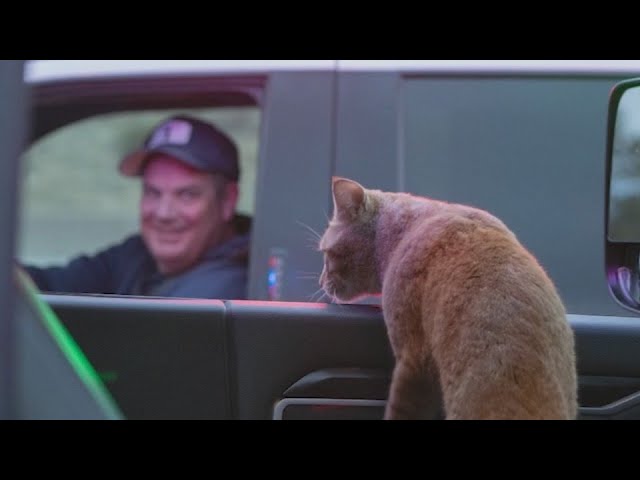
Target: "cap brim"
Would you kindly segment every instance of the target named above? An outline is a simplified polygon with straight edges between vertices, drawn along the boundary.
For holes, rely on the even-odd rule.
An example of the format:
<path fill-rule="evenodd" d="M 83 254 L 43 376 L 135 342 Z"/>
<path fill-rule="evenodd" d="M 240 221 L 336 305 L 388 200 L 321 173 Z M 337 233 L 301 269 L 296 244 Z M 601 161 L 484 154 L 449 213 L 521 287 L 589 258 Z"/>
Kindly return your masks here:
<path fill-rule="evenodd" d="M 132 153 L 123 158 L 120 163 L 118 169 L 121 174 L 125 176 L 135 176 L 140 175 L 142 168 L 141 168 L 149 152 L 144 150 L 140 150 Z"/>
<path fill-rule="evenodd" d="M 180 149 L 175 149 L 168 146 L 149 150 L 140 150 L 133 152 L 122 159 L 118 168 L 120 173 L 125 176 L 138 176 L 142 173 L 144 164 L 149 157 L 153 154 L 164 154 L 172 157 L 181 162 L 198 170 L 204 170 L 196 159 L 192 158 Z"/>

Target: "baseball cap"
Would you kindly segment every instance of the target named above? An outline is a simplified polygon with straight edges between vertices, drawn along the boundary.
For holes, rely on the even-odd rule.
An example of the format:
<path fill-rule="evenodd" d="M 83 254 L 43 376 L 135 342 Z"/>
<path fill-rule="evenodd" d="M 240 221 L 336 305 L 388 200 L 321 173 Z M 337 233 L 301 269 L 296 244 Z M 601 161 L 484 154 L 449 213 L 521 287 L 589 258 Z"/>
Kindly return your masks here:
<path fill-rule="evenodd" d="M 181 115 L 177 115 L 164 120 L 153 129 L 145 141 L 142 148 L 133 152 L 122 159 L 119 165 L 119 171 L 126 176 L 136 176 L 142 173 L 145 161 L 153 154 L 160 153 L 171 156 L 182 162 L 199 170 L 208 172 L 221 174 L 233 181 L 238 181 L 239 175 L 238 154 L 236 145 L 227 135 L 213 125 L 192 117 Z"/>

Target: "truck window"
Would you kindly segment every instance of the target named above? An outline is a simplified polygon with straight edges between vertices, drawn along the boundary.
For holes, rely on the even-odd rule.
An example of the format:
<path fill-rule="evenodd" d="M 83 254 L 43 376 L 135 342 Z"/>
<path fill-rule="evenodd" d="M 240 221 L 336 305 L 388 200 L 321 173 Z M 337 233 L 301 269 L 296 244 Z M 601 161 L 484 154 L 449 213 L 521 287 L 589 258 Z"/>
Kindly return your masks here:
<path fill-rule="evenodd" d="M 118 173 L 117 166 L 122 157 L 140 146 L 151 129 L 162 120 L 174 114 L 186 114 L 212 122 L 232 137 L 238 146 L 241 172 L 240 189 L 237 212 L 252 217 L 254 209 L 260 114 L 260 108 L 256 106 L 195 109 L 130 111 L 97 115 L 69 124 L 46 135 L 35 142 L 24 154 L 22 165 L 22 193 L 17 246 L 18 258 L 21 263 L 41 266 L 60 265 L 81 254 L 91 255 L 104 248 L 119 242 L 129 235 L 139 231 L 139 199 L 141 192 L 141 183 L 138 178 L 124 177 Z"/>

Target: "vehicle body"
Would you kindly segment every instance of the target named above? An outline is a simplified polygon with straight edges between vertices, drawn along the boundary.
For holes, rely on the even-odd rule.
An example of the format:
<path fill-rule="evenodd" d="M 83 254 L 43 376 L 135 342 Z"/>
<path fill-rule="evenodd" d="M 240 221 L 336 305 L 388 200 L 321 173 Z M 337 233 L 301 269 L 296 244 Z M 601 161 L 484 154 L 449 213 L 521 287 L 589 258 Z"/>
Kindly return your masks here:
<path fill-rule="evenodd" d="M 322 258 L 310 245 L 306 226 L 321 233 L 331 212 L 331 176 L 349 177 L 370 188 L 407 192 L 481 207 L 500 217 L 539 260 L 557 285 L 576 335 L 582 418 L 640 418 L 640 319 L 617 303 L 609 293 L 604 268 L 605 150 L 608 94 L 616 82 L 640 75 L 640 62 L 631 61 L 334 61 L 140 61 L 76 63 L 36 62 L 25 65 L 25 86 L 32 100 L 30 109 L 16 99 L 13 106 L 29 118 L 28 144 L 70 123 L 95 116 L 132 110 L 257 106 L 260 112 L 254 191 L 249 300 L 199 301 L 114 298 L 46 293 L 40 297 L 55 311 L 83 349 L 104 350 L 97 332 L 120 319 L 132 322 L 167 309 L 184 319 L 211 315 L 211 349 L 219 358 L 215 372 L 194 370 L 183 395 L 219 396 L 199 413 L 189 412 L 184 397 L 147 410 L 132 408 L 142 401 L 125 388 L 104 381 L 127 418 L 214 418 L 260 419 L 273 418 L 380 418 L 393 361 L 378 305 L 337 306 L 311 302 L 319 285 L 309 274 L 321 272 Z M 150 384 L 151 396 L 182 388 L 180 374 Z M 108 358 L 87 355 L 99 372 L 108 369 Z M 134 356 L 143 348 L 133 341 L 122 355 Z M 198 394 L 197 384 L 205 377 L 212 388 Z M 168 319 L 174 332 L 181 337 L 175 319 Z M 141 370 L 154 368 L 154 358 Z"/>

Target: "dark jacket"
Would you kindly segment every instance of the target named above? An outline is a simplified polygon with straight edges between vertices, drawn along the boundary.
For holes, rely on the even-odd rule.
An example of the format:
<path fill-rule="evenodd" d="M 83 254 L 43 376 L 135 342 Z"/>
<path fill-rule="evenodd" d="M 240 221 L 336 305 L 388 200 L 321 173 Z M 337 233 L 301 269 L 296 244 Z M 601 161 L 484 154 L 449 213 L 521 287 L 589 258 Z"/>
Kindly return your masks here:
<path fill-rule="evenodd" d="M 224 244 L 207 251 L 201 261 L 189 270 L 174 276 L 166 277 L 159 273 L 152 257 L 140 235 L 133 235 L 119 244 L 106 249 L 93 256 L 80 256 L 70 261 L 66 266 L 43 268 L 27 266 L 25 268 L 41 291 L 50 292 L 111 294 L 220 299 L 246 299 L 247 293 L 249 234 L 247 228 L 244 233 L 240 233 Z"/>

